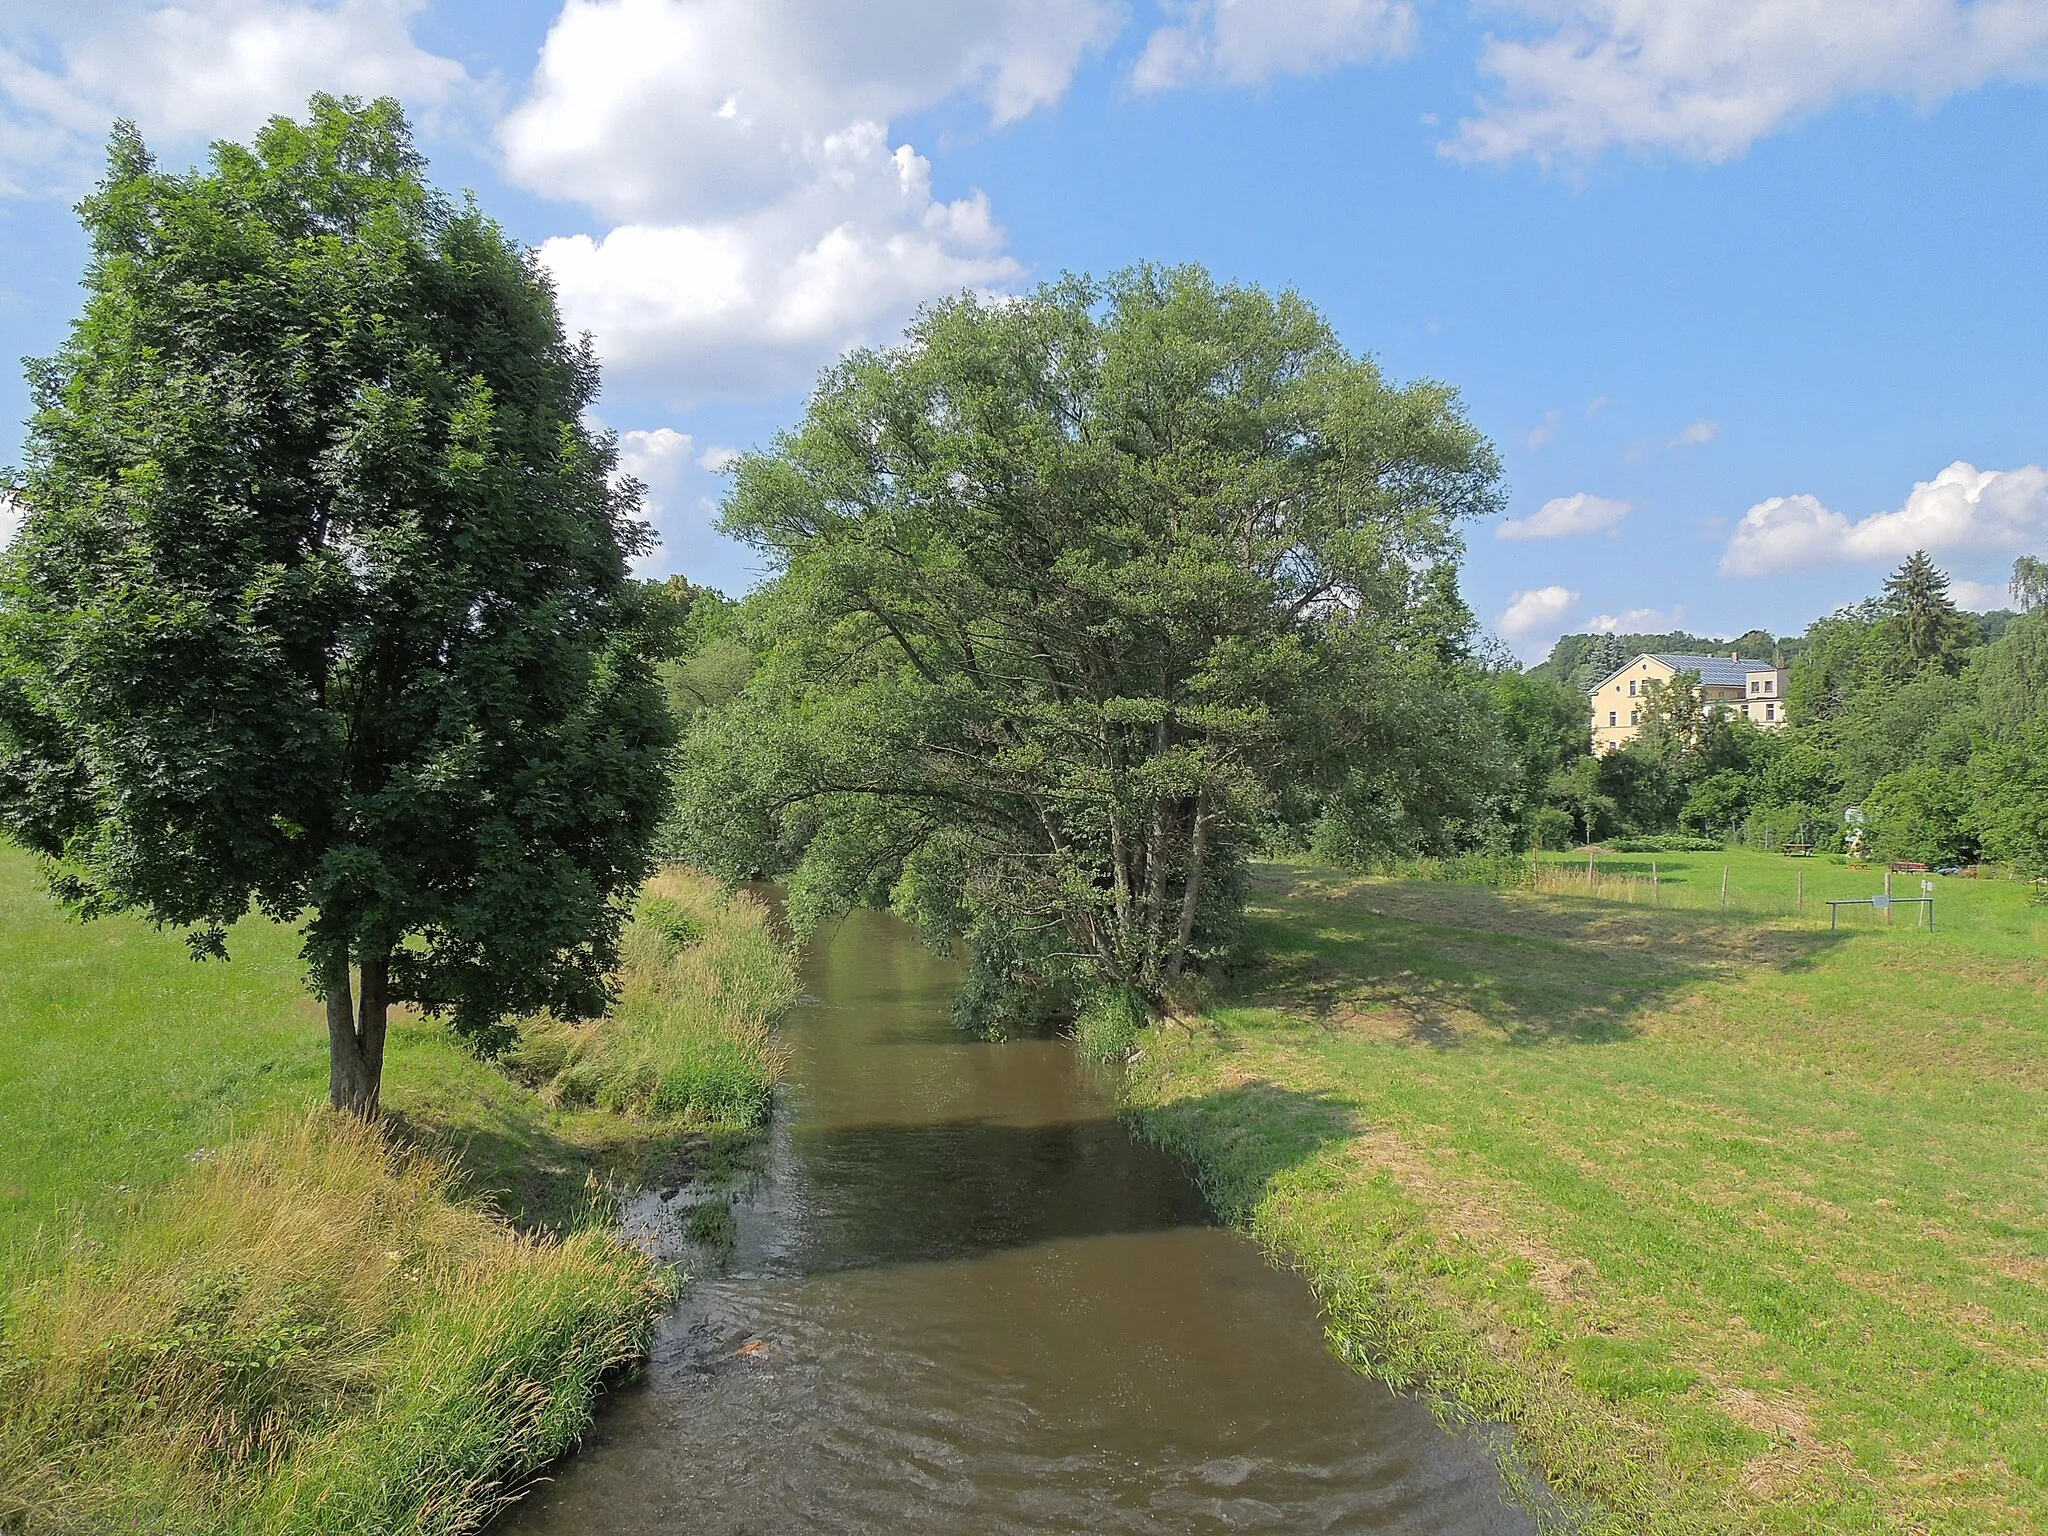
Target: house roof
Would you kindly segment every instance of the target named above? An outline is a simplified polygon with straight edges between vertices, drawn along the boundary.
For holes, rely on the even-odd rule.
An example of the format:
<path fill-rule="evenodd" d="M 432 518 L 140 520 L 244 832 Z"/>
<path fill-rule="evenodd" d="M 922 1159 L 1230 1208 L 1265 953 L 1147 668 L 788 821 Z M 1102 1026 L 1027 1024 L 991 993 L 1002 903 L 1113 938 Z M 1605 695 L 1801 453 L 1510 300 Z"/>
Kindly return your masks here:
<path fill-rule="evenodd" d="M 1751 659 L 1733 660 L 1728 658 L 1680 653 L 1640 653 L 1596 682 L 1588 693 L 1596 693 L 1610 682 L 1632 669 L 1646 656 L 1677 671 L 1693 671 L 1699 674 L 1703 686 L 1745 686 L 1749 675 L 1759 672 L 1773 672 L 1778 670 L 1771 662 Z"/>
<path fill-rule="evenodd" d="M 1759 672 L 1773 672 L 1777 669 L 1768 661 L 1669 653 L 1653 653 L 1653 658 L 1677 670 L 1699 672 L 1702 685 L 1742 686 L 1751 674 Z"/>

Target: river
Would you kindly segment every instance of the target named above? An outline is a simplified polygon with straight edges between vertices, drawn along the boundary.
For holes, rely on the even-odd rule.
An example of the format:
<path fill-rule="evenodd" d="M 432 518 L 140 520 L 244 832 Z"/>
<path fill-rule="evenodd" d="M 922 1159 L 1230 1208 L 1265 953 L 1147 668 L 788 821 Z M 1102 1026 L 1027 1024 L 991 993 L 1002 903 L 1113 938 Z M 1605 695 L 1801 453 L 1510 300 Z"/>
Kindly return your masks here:
<path fill-rule="evenodd" d="M 1110 1086 L 1059 1039 L 980 1043 L 953 1028 L 947 1006 L 959 972 L 883 915 L 861 913 L 820 934 L 804 958 L 807 999 L 783 1028 L 793 1056 L 758 1176 L 736 1204 L 731 1258 L 695 1280 L 660 1334 L 646 1379 L 608 1399 L 584 1448 L 496 1529 L 528 1536 L 626 1533 L 1227 1531 L 1528 1533 L 1534 1523 L 1503 1502 L 1499 1474 L 1483 1443 L 1443 1431 L 1424 1408 L 1347 1369 L 1327 1352 L 1312 1293 L 1212 1217 L 1186 1172 L 1119 1124 Z M 673 1234 L 681 1205 L 650 1195 L 633 1214 Z"/>

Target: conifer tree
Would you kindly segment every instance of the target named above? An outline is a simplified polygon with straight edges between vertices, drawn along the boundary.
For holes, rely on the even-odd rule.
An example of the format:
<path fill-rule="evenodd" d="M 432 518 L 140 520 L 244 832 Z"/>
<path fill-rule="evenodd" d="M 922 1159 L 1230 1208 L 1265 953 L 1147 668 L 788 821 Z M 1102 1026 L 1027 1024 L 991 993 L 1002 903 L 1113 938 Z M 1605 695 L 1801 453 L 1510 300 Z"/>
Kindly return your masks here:
<path fill-rule="evenodd" d="M 1902 641 L 1907 654 L 1915 664 L 1948 663 L 1977 638 L 1974 622 L 1958 610 L 1951 597 L 1949 578 L 1934 565 L 1925 550 L 1916 550 L 1885 583 L 1883 600 L 1890 624 Z"/>

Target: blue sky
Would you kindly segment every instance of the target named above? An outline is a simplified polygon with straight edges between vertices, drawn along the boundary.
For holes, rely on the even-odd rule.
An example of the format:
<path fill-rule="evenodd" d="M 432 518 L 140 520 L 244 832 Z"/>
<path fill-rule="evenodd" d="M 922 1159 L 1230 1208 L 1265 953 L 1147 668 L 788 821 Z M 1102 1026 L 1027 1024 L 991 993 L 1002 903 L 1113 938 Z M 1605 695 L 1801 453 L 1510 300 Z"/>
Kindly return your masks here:
<path fill-rule="evenodd" d="M 744 589 L 751 561 L 711 530 L 723 451 L 758 444 L 801 412 L 806 382 L 845 345 L 890 340 L 916 303 L 965 285 L 999 290 L 1139 260 L 1204 262 L 1223 277 L 1298 288 L 1394 377 L 1449 380 L 1502 451 L 1512 503 L 1504 522 L 1469 529 L 1468 596 L 1525 657 L 1584 626 L 1796 631 L 1816 614 L 1869 593 L 1908 549 L 1929 546 L 1973 606 L 1995 606 L 2014 555 L 2048 549 L 2048 0 L 1473 0 L 840 0 L 442 0 L 75 0 L 0 6 L 0 337 L 12 356 L 48 352 L 75 311 L 82 247 L 71 213 L 113 116 L 132 115 L 166 160 L 184 162 L 320 89 L 400 95 L 442 184 L 468 188 L 554 268 L 571 323 L 592 328 L 608 366 L 602 414 L 651 488 L 664 546 L 651 568 Z M 0 383 L 0 462 L 15 456 L 25 395 L 15 376 Z"/>

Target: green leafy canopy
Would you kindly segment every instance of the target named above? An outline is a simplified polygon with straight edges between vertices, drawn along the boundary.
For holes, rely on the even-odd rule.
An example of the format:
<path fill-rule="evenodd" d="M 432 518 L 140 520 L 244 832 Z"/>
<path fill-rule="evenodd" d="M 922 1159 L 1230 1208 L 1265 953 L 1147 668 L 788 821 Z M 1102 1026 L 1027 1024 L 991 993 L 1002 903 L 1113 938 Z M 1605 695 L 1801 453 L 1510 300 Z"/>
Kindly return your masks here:
<path fill-rule="evenodd" d="M 507 1011 L 601 1008 L 625 893 L 637 887 L 663 806 L 671 735 L 653 668 L 660 633 L 626 561 L 647 542 L 633 483 L 615 484 L 613 444 L 583 424 L 599 380 L 589 349 L 565 343 L 550 287 L 534 260 L 479 211 L 430 190 L 398 105 L 315 98 L 307 122 L 274 119 L 251 147 L 218 144 L 202 171 L 159 171 L 132 126 L 115 130 L 106 182 L 80 209 L 92 243 L 85 310 L 56 356 L 31 365 L 34 408 L 24 464 L 8 485 L 26 520 L 0 571 L 0 819 L 14 836 L 56 861 L 59 890 L 85 912 L 133 908 L 219 952 L 226 927 L 254 904 L 284 920 L 310 911 L 305 952 L 317 986 L 329 991 L 336 966 L 389 962 L 389 990 L 483 1038 Z"/>
<path fill-rule="evenodd" d="M 799 922 L 864 902 L 892 902 L 939 942 L 966 941 L 976 958 L 964 1006 L 989 1018 L 1063 988 L 1127 988 L 1158 997 L 1184 965 L 1221 953 L 1237 925 L 1244 861 L 1287 796 L 1413 749 L 1420 685 L 1461 646 L 1472 622 L 1455 589 L 1456 522 L 1497 508 L 1496 460 L 1444 385 L 1391 386 L 1299 297 L 1217 285 L 1201 270 L 1136 268 L 1100 282 L 1075 277 L 1010 302 L 961 297 L 926 310 L 895 350 L 854 354 L 824 378 L 800 427 L 740 462 L 724 525 L 766 555 L 777 575 L 745 617 L 761 664 L 733 702 L 699 714 L 686 748 L 678 846 L 726 871 L 787 870 Z"/>

